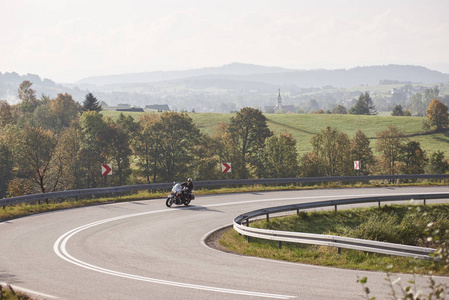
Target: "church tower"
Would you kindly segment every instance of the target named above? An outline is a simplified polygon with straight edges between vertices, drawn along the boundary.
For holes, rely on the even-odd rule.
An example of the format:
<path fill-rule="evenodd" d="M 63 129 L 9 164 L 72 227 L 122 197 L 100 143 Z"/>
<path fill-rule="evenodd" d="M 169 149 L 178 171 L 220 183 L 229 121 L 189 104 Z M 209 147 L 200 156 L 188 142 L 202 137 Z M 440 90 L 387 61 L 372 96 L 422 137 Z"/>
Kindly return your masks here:
<path fill-rule="evenodd" d="M 277 103 L 278 110 L 281 110 L 282 108 L 282 100 L 280 92 L 280 88 L 278 91 L 278 105 Z"/>
<path fill-rule="evenodd" d="M 274 112 L 277 112 L 282 110 L 282 100 L 280 92 L 280 88 L 278 91 L 278 102 L 277 104 L 273 109 Z"/>

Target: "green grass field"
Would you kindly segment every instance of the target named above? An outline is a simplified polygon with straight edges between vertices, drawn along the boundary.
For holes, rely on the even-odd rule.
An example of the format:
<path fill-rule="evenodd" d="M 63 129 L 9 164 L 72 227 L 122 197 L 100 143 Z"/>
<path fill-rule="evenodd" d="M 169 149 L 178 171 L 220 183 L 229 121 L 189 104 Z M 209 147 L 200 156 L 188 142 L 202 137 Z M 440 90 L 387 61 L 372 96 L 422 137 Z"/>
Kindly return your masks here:
<path fill-rule="evenodd" d="M 320 114 L 265 114 L 268 120 L 268 127 L 277 134 L 281 132 L 286 132 L 291 133 L 297 142 L 298 153 L 302 155 L 312 150 L 310 142 L 312 136 L 318 133 L 328 126 L 337 128 L 347 134 L 352 138 L 358 129 L 365 133 L 371 140 L 371 146 L 375 152 L 376 141 L 375 140 L 377 133 L 386 130 L 388 125 L 393 125 L 399 128 L 406 134 L 423 134 L 422 124 L 424 117 L 400 117 L 386 116 L 346 115 Z M 445 152 L 447 157 L 449 154 L 449 132 L 424 135 L 417 135 L 408 139 L 420 142 L 423 150 L 430 154 L 438 150 Z M 188 113 L 203 134 L 212 135 L 217 125 L 222 122 L 228 122 L 234 114 L 204 113 Z M 120 112 L 112 111 L 102 111 L 103 115 L 115 118 L 119 116 Z M 125 112 L 132 115 L 136 120 L 141 113 L 137 112 Z"/>

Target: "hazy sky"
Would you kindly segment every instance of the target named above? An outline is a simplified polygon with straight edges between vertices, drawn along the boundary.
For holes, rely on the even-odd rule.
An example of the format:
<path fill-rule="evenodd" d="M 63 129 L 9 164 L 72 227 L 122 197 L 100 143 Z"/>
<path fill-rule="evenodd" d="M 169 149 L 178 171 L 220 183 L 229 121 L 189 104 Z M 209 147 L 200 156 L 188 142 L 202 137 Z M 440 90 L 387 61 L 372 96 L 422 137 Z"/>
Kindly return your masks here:
<path fill-rule="evenodd" d="M 59 82 L 74 82 L 88 76 L 167 70 L 180 70 L 216 66 L 237 62 L 300 69 L 312 69 L 317 68 L 332 69 L 371 65 L 404 64 L 420 65 L 449 74 L 449 0 L 313 0 L 195 0 L 191 1 L 175 0 L 121 0 L 0 0 L 0 72 L 32 73 Z"/>

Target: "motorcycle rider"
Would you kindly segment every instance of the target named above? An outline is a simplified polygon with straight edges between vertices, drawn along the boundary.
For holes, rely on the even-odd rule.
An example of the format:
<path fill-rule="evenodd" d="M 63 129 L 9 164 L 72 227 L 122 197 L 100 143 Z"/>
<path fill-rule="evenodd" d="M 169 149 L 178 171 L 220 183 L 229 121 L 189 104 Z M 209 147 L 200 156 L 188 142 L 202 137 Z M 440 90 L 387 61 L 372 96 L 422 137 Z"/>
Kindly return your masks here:
<path fill-rule="evenodd" d="M 186 182 L 181 183 L 181 185 L 184 189 L 184 194 L 183 201 L 185 201 L 185 197 L 190 196 L 193 190 L 193 185 L 192 178 L 189 177 Z"/>

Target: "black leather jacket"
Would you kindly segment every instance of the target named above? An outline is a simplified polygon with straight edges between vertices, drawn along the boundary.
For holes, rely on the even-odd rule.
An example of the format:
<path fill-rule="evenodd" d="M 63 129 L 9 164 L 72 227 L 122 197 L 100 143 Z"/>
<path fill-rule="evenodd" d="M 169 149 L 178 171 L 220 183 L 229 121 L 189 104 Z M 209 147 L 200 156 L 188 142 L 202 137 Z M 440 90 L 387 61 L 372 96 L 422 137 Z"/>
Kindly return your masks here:
<path fill-rule="evenodd" d="M 193 189 L 193 182 L 189 182 L 188 181 L 181 183 L 181 186 L 186 187 L 186 191 L 189 193 L 191 193 Z"/>

